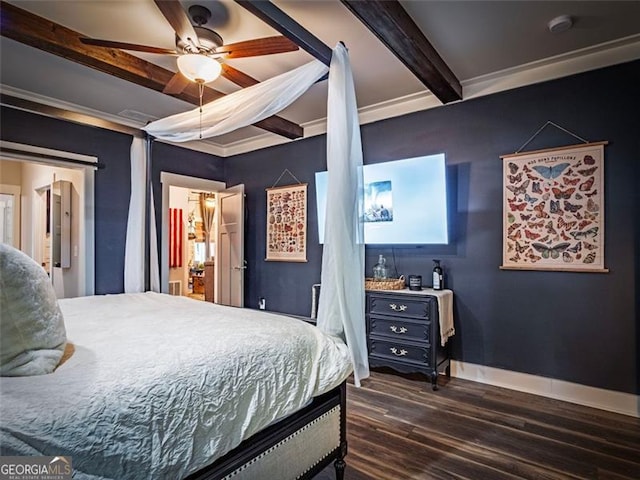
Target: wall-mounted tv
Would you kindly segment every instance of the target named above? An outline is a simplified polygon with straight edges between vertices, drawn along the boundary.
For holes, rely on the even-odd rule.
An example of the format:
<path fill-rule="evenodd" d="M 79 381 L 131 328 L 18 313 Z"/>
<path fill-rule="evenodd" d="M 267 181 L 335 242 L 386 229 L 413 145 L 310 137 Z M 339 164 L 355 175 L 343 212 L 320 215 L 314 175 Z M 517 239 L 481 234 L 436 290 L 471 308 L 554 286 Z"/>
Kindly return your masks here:
<path fill-rule="evenodd" d="M 366 244 L 395 245 L 448 244 L 446 169 L 444 154 L 431 155 L 366 165 L 363 168 L 364 192 L 364 238 Z M 324 171 L 315 173 L 319 242 L 323 243 L 324 238 L 327 185 L 328 173 Z"/>

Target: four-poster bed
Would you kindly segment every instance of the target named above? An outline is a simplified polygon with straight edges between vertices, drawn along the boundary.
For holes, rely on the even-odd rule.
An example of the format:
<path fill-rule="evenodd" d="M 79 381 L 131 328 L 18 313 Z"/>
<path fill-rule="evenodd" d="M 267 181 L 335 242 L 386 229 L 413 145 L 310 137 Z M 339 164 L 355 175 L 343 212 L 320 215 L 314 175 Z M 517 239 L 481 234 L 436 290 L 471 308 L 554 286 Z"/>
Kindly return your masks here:
<path fill-rule="evenodd" d="M 182 425 L 186 412 L 198 412 L 193 402 L 179 407 L 163 404 L 162 381 L 144 386 L 148 391 L 160 393 L 153 403 L 141 402 L 140 409 L 151 410 L 149 438 L 143 434 L 141 442 L 152 442 L 152 448 L 146 450 L 146 460 L 141 460 L 134 454 L 125 454 L 118 467 L 109 464 L 118 455 L 112 455 L 113 449 L 128 452 L 136 446 L 123 447 L 117 439 L 103 444 L 102 457 L 92 449 L 92 442 L 99 445 L 102 438 L 96 431 L 88 430 L 87 445 L 71 448 L 54 434 L 48 443 L 42 440 L 42 430 L 36 429 L 32 436 L 27 433 L 31 427 L 38 427 L 40 422 L 38 413 L 24 414 L 24 418 L 38 419 L 21 424 L 2 425 L 3 443 L 3 454 L 24 455 L 68 455 L 77 457 L 78 465 L 87 470 L 79 470 L 78 478 L 144 478 L 151 475 L 155 478 L 181 478 L 186 476 L 191 479 L 253 478 L 257 479 L 272 478 L 310 478 L 333 461 L 335 465 L 337 478 L 341 479 L 345 470 L 346 438 L 346 378 L 355 366 L 355 385 L 368 375 L 364 329 L 364 311 L 359 302 L 350 300 L 364 297 L 363 286 L 345 291 L 345 285 L 335 281 L 336 274 L 323 266 L 323 283 L 329 292 L 336 294 L 337 301 L 331 304 L 321 301 L 317 328 L 292 319 L 269 319 L 296 331 L 304 325 L 306 333 L 321 343 L 287 355 L 295 364 L 307 357 L 321 356 L 316 368 L 322 370 L 333 366 L 339 371 L 328 379 L 308 367 L 303 368 L 302 376 L 307 378 L 303 386 L 305 402 L 297 403 L 287 399 L 275 407 L 278 413 L 261 417 L 259 421 L 253 417 L 232 421 L 226 419 L 204 433 L 206 440 L 202 440 L 196 433 L 202 434 L 200 423 L 191 427 L 195 431 L 193 438 L 183 434 L 171 438 L 172 430 L 176 424 Z M 252 11 L 286 35 L 295 37 L 298 44 L 320 59 L 287 74 L 292 88 L 281 89 L 290 98 L 275 100 L 278 105 L 271 104 L 239 119 L 225 113 L 221 117 L 214 115 L 210 121 L 214 124 L 205 126 L 207 135 L 217 135 L 226 128 L 237 128 L 254 123 L 292 102 L 315 82 L 324 78 L 331 62 L 328 122 L 338 134 L 331 136 L 332 128 L 328 128 L 328 154 L 333 162 L 344 163 L 334 175 L 334 180 L 345 192 L 334 196 L 337 202 L 334 206 L 328 205 L 328 210 L 346 208 L 350 213 L 353 226 L 342 225 L 328 230 L 328 236 L 334 231 L 334 240 L 325 240 L 325 255 L 352 257 L 355 262 L 352 267 L 342 265 L 355 280 L 363 278 L 363 244 L 354 245 L 357 216 L 357 165 L 362 163 L 360 140 L 351 73 L 345 48 L 341 44 L 332 51 L 269 2 L 237 2 Z M 128 293 L 121 296 L 93 297 L 88 304 L 84 299 L 72 299 L 60 302 L 67 318 L 72 318 L 79 313 L 73 309 L 78 305 L 84 306 L 79 312 L 110 312 L 116 316 L 103 319 L 103 325 L 119 325 L 118 320 L 122 317 L 135 324 L 150 320 L 147 314 L 135 309 L 136 302 L 146 303 L 168 296 L 150 293 L 144 294 Z M 197 136 L 203 135 L 202 112 L 190 113 L 184 125 L 166 118 L 144 128 L 155 137 L 179 141 L 184 141 L 194 138 L 194 118 L 197 118 Z M 160 283 L 152 278 L 157 267 L 157 257 L 151 251 L 151 260 L 135 253 L 140 251 L 140 242 L 127 240 L 125 272 L 135 272 L 129 283 L 125 277 L 125 285 L 134 285 L 133 290 L 139 288 L 145 269 L 151 266 L 152 288 Z M 83 355 L 95 353 L 98 357 L 108 350 L 92 349 L 93 342 L 118 341 L 118 335 L 107 330 L 97 337 L 87 337 L 86 351 L 80 348 L 46 380 L 62 378 L 72 370 L 81 369 Z M 124 410 L 114 413 L 108 409 L 106 419 L 99 418 L 97 423 L 108 436 L 113 433 L 108 427 L 129 425 L 129 404 L 124 404 Z M 182 313 L 175 311 L 175 299 L 169 298 L 168 303 L 153 311 L 159 319 L 161 311 L 172 313 L 168 318 L 176 320 L 182 315 L 191 316 L 200 309 L 220 308 L 214 305 L 193 306 L 185 303 Z M 144 210 L 154 211 L 153 204 L 140 199 L 134 204 L 133 198 L 130 210 L 129 231 L 139 230 L 145 219 Z M 168 368 L 162 371 L 166 384 L 191 376 L 193 365 L 184 361 L 181 352 L 172 352 L 180 368 L 177 373 Z M 144 145 L 134 142 L 132 149 L 132 183 L 134 170 L 142 178 L 148 175 L 149 164 L 147 159 L 133 161 L 135 156 L 144 157 L 146 153 Z M 266 357 L 246 358 L 247 354 L 234 361 L 250 369 L 263 368 L 272 361 Z M 189 325 L 188 330 L 196 335 L 183 348 L 191 354 L 200 347 L 195 342 L 204 336 L 200 326 Z M 190 452 L 184 465 L 174 458 L 167 467 L 164 456 L 176 453 L 175 444 L 184 447 Z M 219 348 L 235 341 L 234 325 L 228 324 L 233 340 L 216 330 L 211 332 L 209 338 L 215 338 Z M 50 432 L 66 428 L 74 422 L 61 422 L 57 418 L 48 424 L 43 422 L 45 431 Z M 268 93 L 269 85 L 269 81 L 252 87 L 260 93 L 253 97 L 249 106 Z M 224 398 L 232 405 L 233 417 L 241 414 L 243 400 L 235 397 Z M 220 450 L 212 450 L 211 444 L 229 434 L 235 439 Z M 252 411 L 270 396 L 261 391 L 265 386 L 254 387 L 260 392 L 252 400 Z M 3 379 L 4 386 L 34 388 L 32 383 Z M 226 310 L 211 323 L 224 323 L 228 317 L 240 322 L 236 315 Z M 293 375 L 295 370 L 273 364 L 272 369 L 278 374 Z M 216 397 L 216 393 L 208 393 L 202 398 L 194 398 L 195 404 L 210 403 L 210 396 Z M 268 349 L 273 350 L 285 343 L 285 334 L 278 341 L 270 341 Z M 191 453 L 197 450 L 206 450 L 208 454 L 195 460 Z M 211 424 L 210 410 L 196 414 Z M 289 385 L 283 384 L 275 392 L 295 392 Z M 244 323 L 237 327 L 238 331 L 247 330 L 257 322 Z M 72 333 L 82 332 L 82 327 L 72 321 Z M 247 391 L 247 383 L 237 382 L 237 391 Z M 154 429 L 158 415 L 168 422 Z M 105 402 L 103 395 L 91 399 L 90 404 Z M 94 366 L 98 372 L 103 372 L 105 364 L 98 362 Z M 137 393 L 135 382 L 125 382 L 127 387 Z M 168 320 L 158 324 L 158 330 L 163 331 L 165 323 L 174 328 Z M 130 215 L 134 207 L 143 210 L 141 215 Z M 302 337 L 300 332 L 289 343 L 297 343 Z M 66 407 L 73 403 L 72 397 L 65 397 Z M 153 236 L 149 242 L 152 250 L 157 245 Z M 176 333 L 171 329 L 165 333 L 167 339 Z M 234 383 L 228 374 L 222 378 L 228 383 Z M 237 99 L 232 95 L 227 96 L 227 104 Z M 203 317 L 208 317 L 213 312 L 201 311 Z M 156 330 L 152 321 L 147 326 L 149 330 Z M 130 300 L 134 302 L 133 312 L 129 312 Z M 254 340 L 268 334 L 253 334 Z M 119 383 L 113 383 L 116 389 L 125 388 Z M 264 315 L 259 312 L 251 312 L 248 316 Z M 207 380 L 198 380 L 197 385 L 204 385 Z M 13 420 L 23 418 L 14 412 Z M 155 226 L 155 220 L 151 217 L 150 226 Z M 130 340 L 124 332 L 120 338 Z M 139 471 L 137 466 L 140 462 L 144 464 Z M 144 373 L 136 378 L 144 380 Z M 226 426 L 227 434 L 220 433 Z M 331 176 L 332 163 L 328 161 Z M 143 338 L 159 338 L 151 335 Z M 117 474 L 108 469 L 114 467 Z M 134 354 L 132 362 L 139 356 Z M 18 403 L 12 405 L 19 410 Z"/>

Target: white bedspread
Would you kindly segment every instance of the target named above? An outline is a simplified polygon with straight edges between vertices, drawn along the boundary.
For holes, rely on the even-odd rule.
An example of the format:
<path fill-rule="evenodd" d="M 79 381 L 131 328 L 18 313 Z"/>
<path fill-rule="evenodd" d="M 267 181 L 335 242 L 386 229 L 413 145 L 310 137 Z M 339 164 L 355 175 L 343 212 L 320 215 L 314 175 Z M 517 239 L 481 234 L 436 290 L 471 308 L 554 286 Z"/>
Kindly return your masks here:
<path fill-rule="evenodd" d="M 75 298 L 60 301 L 69 340 L 75 347 L 74 355 L 49 376 L 0 378 L 0 454 L 5 455 L 72 455 L 75 478 L 86 479 L 178 479 L 203 467 L 270 423 L 300 409 L 312 398 L 335 387 L 349 375 L 351 368 L 348 351 L 342 340 L 327 336 L 311 325 L 299 320 L 252 310 L 227 307 L 154 293 L 144 293 Z"/>

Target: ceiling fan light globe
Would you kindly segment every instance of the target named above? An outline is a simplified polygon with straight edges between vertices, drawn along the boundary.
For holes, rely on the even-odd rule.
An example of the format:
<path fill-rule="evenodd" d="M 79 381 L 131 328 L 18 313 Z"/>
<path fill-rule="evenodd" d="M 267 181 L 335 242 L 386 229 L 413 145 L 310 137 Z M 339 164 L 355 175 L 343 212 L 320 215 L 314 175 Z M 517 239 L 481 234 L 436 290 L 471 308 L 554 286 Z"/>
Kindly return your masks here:
<path fill-rule="evenodd" d="M 191 81 L 198 83 L 208 83 L 218 78 L 221 73 L 221 66 L 219 62 L 212 58 L 201 54 L 186 54 L 178 57 L 177 61 L 179 72 Z"/>

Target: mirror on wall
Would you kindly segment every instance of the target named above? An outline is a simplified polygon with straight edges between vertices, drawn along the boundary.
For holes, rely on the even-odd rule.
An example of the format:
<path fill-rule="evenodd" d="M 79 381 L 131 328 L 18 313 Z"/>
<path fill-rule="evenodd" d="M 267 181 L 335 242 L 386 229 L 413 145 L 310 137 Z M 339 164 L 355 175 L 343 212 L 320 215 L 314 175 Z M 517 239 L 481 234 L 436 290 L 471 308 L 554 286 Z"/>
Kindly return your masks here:
<path fill-rule="evenodd" d="M 49 210 L 47 217 L 49 222 L 49 230 L 51 234 L 51 263 L 53 267 L 68 268 L 71 266 L 71 182 L 67 181 L 57 181 L 52 184 L 50 192 L 50 197 L 47 203 Z"/>
<path fill-rule="evenodd" d="M 4 191 L 4 189 L 0 189 L 0 242 L 11 245 L 20 249 L 20 232 L 19 228 L 20 216 L 20 196 L 14 192 L 8 191 Z"/>

